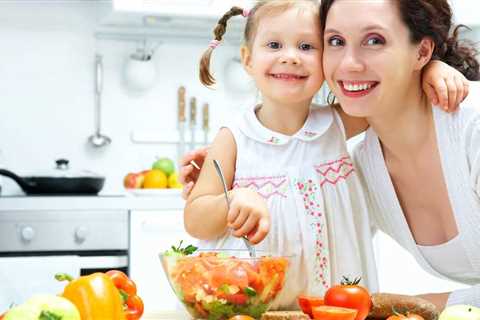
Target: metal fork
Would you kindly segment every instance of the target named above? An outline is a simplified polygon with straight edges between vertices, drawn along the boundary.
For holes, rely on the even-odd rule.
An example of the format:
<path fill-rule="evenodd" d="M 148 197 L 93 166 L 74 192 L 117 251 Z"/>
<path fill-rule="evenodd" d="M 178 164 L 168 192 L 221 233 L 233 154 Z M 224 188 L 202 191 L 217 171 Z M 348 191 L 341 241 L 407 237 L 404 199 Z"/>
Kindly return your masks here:
<path fill-rule="evenodd" d="M 225 179 L 220 165 L 218 161 L 214 159 L 213 161 L 214 163 L 215 168 L 221 180 L 227 205 L 228 211 L 230 208 L 230 202 L 228 196 L 227 188 Z M 255 248 L 254 247 L 250 242 L 246 236 L 245 235 L 241 237 L 243 240 L 248 250 L 250 257 L 255 258 L 256 256 Z"/>

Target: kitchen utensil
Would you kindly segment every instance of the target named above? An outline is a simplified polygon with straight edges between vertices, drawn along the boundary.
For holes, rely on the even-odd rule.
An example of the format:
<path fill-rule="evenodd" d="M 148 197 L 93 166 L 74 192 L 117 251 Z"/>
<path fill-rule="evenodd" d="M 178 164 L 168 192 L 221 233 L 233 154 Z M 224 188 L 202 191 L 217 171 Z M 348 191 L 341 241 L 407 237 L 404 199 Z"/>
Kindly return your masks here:
<path fill-rule="evenodd" d="M 191 160 L 190 163 L 192 166 L 198 170 L 202 169 L 198 166 L 198 164 L 193 160 Z"/>
<path fill-rule="evenodd" d="M 195 148 L 195 133 L 196 119 L 197 109 L 196 102 L 196 98 L 192 97 L 190 101 L 190 127 L 189 125 L 191 137 L 190 138 L 190 150 L 194 150 Z"/>
<path fill-rule="evenodd" d="M 96 124 L 95 133 L 89 137 L 89 141 L 93 146 L 98 148 L 106 146 L 111 143 L 111 139 L 107 136 L 101 133 L 101 97 L 103 89 L 103 64 L 101 55 L 97 54 L 95 58 L 95 97 L 96 119 Z"/>
<path fill-rule="evenodd" d="M 162 266 L 170 285 L 176 296 L 190 314 L 192 319 L 227 319 L 236 314 L 247 315 L 256 319 L 260 319 L 261 315 L 268 310 L 276 297 L 281 294 L 288 272 L 290 256 L 273 256 L 267 252 L 260 252 L 259 257 L 248 257 L 248 250 L 198 250 L 191 255 L 177 255 L 167 252 L 159 255 Z M 239 288 L 239 275 L 249 275 L 241 278 L 249 281 Z"/>
<path fill-rule="evenodd" d="M 124 74 L 127 87 L 133 91 L 138 92 L 145 92 L 152 88 L 156 82 L 157 76 L 157 71 L 156 67 L 155 62 L 148 53 L 142 52 L 138 52 L 138 49 L 137 52 L 130 55 L 126 62 Z"/>
<path fill-rule="evenodd" d="M 39 195 L 73 195 L 71 194 L 79 195 L 96 194 L 104 187 L 105 178 L 90 171 L 84 171 L 76 174 L 71 172 L 68 167 L 69 160 L 63 159 L 58 159 L 56 162 L 56 166 L 55 171 L 43 174 L 27 176 L 20 176 L 6 169 L 0 169 L 0 175 L 8 177 L 14 180 L 22 189 L 26 194 Z"/>
<path fill-rule="evenodd" d="M 179 139 L 177 153 L 178 159 L 178 163 L 180 163 L 180 160 L 183 156 L 185 152 L 185 124 L 186 120 L 185 115 L 185 87 L 181 86 L 178 90 L 178 121 Z"/>
<path fill-rule="evenodd" d="M 209 124 L 209 107 L 208 103 L 205 103 L 203 107 L 202 114 L 202 127 L 204 134 L 204 145 L 207 145 L 208 143 Z"/>
<path fill-rule="evenodd" d="M 228 193 L 225 179 L 223 173 L 223 172 L 218 161 L 214 159 L 213 161 L 214 163 L 215 168 L 221 180 L 227 205 L 228 211 L 230 208 L 230 202 L 228 197 Z M 247 248 L 250 255 L 250 257 L 255 258 L 256 256 L 255 248 L 254 247 L 250 242 L 246 236 L 245 235 L 241 237 L 243 240 Z"/>

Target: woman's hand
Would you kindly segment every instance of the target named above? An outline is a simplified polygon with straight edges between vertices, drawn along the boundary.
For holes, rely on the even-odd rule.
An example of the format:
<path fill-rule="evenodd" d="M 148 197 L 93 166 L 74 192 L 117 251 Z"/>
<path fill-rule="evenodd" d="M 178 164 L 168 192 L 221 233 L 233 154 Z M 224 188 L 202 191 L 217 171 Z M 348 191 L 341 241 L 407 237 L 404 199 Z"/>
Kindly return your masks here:
<path fill-rule="evenodd" d="M 231 195 L 230 209 L 227 215 L 227 226 L 233 229 L 233 235 L 237 237 L 246 236 L 252 244 L 256 244 L 262 241 L 268 233 L 270 229 L 270 216 L 266 202 L 256 191 L 248 188 L 238 188 L 229 192 Z"/>
<path fill-rule="evenodd" d="M 452 112 L 456 110 L 460 104 L 469 93 L 469 82 L 460 72 L 442 61 L 433 60 L 428 63 L 423 72 L 422 87 L 428 98 L 432 103 L 432 104 L 441 106 L 446 112 Z"/>
<path fill-rule="evenodd" d="M 192 190 L 194 185 L 198 179 L 200 171 L 208 152 L 208 147 L 200 148 L 201 149 L 194 150 L 184 155 L 180 161 L 179 180 L 183 185 L 182 198 L 187 199 Z M 192 163 L 192 161 L 199 167 L 197 169 Z"/>

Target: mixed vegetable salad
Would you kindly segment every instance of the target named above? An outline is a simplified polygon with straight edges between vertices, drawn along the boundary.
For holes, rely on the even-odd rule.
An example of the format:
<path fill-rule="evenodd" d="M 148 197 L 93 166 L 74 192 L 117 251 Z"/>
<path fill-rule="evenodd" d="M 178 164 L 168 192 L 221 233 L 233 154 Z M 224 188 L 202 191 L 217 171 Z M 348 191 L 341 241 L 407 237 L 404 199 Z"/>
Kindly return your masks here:
<path fill-rule="evenodd" d="M 162 256 L 162 263 L 171 284 L 177 296 L 194 318 L 214 320 L 227 319 L 236 314 L 243 314 L 258 318 L 266 311 L 273 300 L 282 289 L 288 264 L 287 258 L 281 257 L 238 258 L 222 252 L 195 252 L 197 248 L 190 246 L 182 249 L 181 244 L 177 247 L 173 247 Z M 191 255 L 194 251 L 196 255 Z"/>

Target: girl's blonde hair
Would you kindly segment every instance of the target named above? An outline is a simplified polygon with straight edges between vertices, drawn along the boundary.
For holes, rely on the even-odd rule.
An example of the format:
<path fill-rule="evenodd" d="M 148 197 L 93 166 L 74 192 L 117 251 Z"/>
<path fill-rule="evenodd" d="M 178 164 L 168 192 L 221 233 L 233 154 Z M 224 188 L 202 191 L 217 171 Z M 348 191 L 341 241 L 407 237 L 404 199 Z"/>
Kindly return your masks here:
<path fill-rule="evenodd" d="M 258 2 L 249 12 L 244 31 L 244 45 L 250 48 L 257 28 L 259 19 L 263 16 L 270 14 L 278 14 L 295 7 L 305 7 L 310 6 L 310 9 L 317 10 L 316 14 L 318 15 L 318 2 L 315 0 L 264 0 Z M 200 61 L 200 80 L 205 86 L 209 87 L 215 84 L 215 78 L 211 75 L 210 68 L 211 55 L 215 46 L 209 46 L 203 54 Z M 220 42 L 225 34 L 228 20 L 232 17 L 245 14 L 244 8 L 234 6 L 220 18 L 213 32 L 214 36 L 214 40 Z"/>

